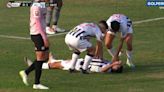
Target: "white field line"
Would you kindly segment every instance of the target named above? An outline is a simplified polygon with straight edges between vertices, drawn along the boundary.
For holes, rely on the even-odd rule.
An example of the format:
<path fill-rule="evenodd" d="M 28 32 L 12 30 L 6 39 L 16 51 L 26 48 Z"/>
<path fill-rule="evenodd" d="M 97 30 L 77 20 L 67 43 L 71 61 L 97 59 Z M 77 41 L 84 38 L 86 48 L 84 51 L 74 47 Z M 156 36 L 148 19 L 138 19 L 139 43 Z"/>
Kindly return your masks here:
<path fill-rule="evenodd" d="M 134 26 L 135 24 L 139 24 L 149 22 L 155 21 L 162 20 L 164 19 L 164 17 L 159 17 L 159 18 L 145 19 L 146 20 L 135 21 L 133 22 Z M 0 35 L 0 38 L 4 38 L 15 39 L 30 40 L 30 38 L 28 37 L 24 37 L 14 36 L 4 35 Z M 62 32 L 64 33 L 59 33 L 52 35 L 48 35 L 48 37 L 56 36 L 66 34 L 68 32 Z"/>
<path fill-rule="evenodd" d="M 5 38 L 14 39 L 18 39 L 27 40 L 31 39 L 28 37 L 24 37 L 14 36 L 4 35 L 0 35 L 1 38 Z"/>
<path fill-rule="evenodd" d="M 158 17 L 160 18 L 155 18 L 143 20 L 133 22 L 133 24 L 137 24 L 149 22 L 156 21 L 164 19 L 164 17 Z"/>

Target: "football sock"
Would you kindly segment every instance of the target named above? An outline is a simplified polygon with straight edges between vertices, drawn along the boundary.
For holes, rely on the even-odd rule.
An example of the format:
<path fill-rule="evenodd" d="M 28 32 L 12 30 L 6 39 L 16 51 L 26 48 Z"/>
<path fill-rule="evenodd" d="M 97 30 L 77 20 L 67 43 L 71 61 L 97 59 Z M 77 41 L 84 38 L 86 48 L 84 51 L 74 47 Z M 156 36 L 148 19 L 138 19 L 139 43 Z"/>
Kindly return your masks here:
<path fill-rule="evenodd" d="M 34 61 L 33 64 L 26 69 L 25 72 L 27 75 L 32 71 L 35 69 L 35 62 L 37 61 Z"/>
<path fill-rule="evenodd" d="M 91 55 L 87 54 L 84 59 L 84 63 L 82 68 L 84 69 L 82 70 L 87 70 L 90 63 L 92 59 L 93 55 Z"/>
<path fill-rule="evenodd" d="M 75 67 L 76 62 L 79 57 L 79 53 L 73 53 L 72 55 L 71 66 L 70 64 L 70 69 L 74 69 Z"/>
<path fill-rule="evenodd" d="M 42 71 L 42 65 L 44 61 L 36 61 L 35 66 L 35 84 L 40 84 L 40 79 Z"/>
<path fill-rule="evenodd" d="M 126 53 L 127 57 L 127 60 L 132 61 L 132 51 L 128 51 L 127 49 Z"/>

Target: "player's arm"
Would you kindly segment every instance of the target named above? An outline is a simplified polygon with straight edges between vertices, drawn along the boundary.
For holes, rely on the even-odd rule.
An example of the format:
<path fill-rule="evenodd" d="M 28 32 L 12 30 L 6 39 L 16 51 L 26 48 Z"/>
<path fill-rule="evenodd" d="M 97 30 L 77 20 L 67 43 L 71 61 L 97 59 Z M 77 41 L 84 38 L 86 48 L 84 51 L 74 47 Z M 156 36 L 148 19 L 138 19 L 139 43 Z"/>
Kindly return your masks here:
<path fill-rule="evenodd" d="M 108 49 L 111 48 L 113 40 L 115 37 L 115 35 L 111 33 L 107 33 L 104 40 L 105 41 L 105 45 Z"/>
<path fill-rule="evenodd" d="M 115 55 L 114 56 L 112 60 L 112 62 L 117 61 L 119 60 L 119 56 L 118 58 L 119 53 L 121 50 L 123 46 L 123 43 L 125 38 L 121 38 L 119 43 L 118 48 Z"/>
<path fill-rule="evenodd" d="M 97 42 L 95 54 L 95 58 L 103 59 L 103 50 L 102 41 L 97 40 Z"/>
<path fill-rule="evenodd" d="M 101 32 L 97 31 L 96 36 L 97 41 L 95 53 L 95 58 L 103 59 L 103 52 L 102 39 L 103 39 L 102 34 Z"/>
<path fill-rule="evenodd" d="M 34 18 L 37 28 L 39 32 L 44 31 L 44 30 L 41 23 L 41 12 L 39 8 L 40 7 L 33 7 L 32 6 L 31 11 L 33 15 L 32 15 Z"/>
<path fill-rule="evenodd" d="M 108 70 L 112 68 L 112 66 L 116 65 L 120 65 L 122 63 L 120 62 L 114 62 L 111 64 L 109 64 L 104 67 L 101 68 L 100 72 L 107 72 Z"/>

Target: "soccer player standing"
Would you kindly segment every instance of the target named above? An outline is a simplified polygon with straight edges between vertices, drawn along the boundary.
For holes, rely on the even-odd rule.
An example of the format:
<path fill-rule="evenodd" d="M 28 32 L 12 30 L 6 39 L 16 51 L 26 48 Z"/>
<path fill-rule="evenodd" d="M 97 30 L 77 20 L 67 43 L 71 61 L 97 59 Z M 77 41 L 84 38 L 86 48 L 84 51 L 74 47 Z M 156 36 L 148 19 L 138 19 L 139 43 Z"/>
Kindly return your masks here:
<path fill-rule="evenodd" d="M 84 63 L 81 69 L 81 71 L 83 74 L 87 74 L 88 72 L 87 73 L 88 66 L 90 62 L 95 54 L 95 47 L 93 46 L 92 45 L 90 41 L 89 41 L 91 37 L 96 37 L 97 41 L 97 45 L 96 48 L 97 48 L 96 52 L 97 54 L 95 55 L 99 55 L 99 53 L 102 53 L 102 40 L 103 38 L 102 33 L 106 34 L 106 31 L 108 27 L 105 21 L 101 21 L 100 20 L 99 25 L 93 24 L 95 23 L 83 23 L 79 25 L 74 28 L 67 34 L 65 38 L 65 42 L 68 46 L 70 49 L 71 50 L 75 51 L 74 52 L 72 55 L 71 63 L 69 71 L 71 72 L 75 71 L 75 67 L 77 60 L 78 59 L 81 52 L 87 51 L 87 54 L 84 59 Z"/>
<path fill-rule="evenodd" d="M 108 49 L 108 51 L 111 55 L 113 57 L 113 61 L 117 61 L 118 57 L 119 54 L 122 48 L 123 44 L 124 40 L 125 41 L 127 45 L 127 49 L 126 53 L 127 57 L 127 61 L 126 63 L 128 66 L 133 68 L 134 67 L 135 67 L 133 63 L 132 62 L 132 42 L 133 34 L 132 36 L 133 31 L 132 26 L 132 21 L 126 16 L 122 14 L 113 14 L 112 17 L 111 15 L 107 21 L 107 25 L 108 23 L 109 30 L 106 35 L 105 40 L 105 44 Z M 118 48 L 119 49 L 115 52 L 112 46 L 113 39 L 115 38 L 117 32 L 120 32 L 121 34 L 120 42 Z"/>
<path fill-rule="evenodd" d="M 61 7 L 62 9 L 63 1 L 61 0 L 50 0 L 50 3 L 56 4 L 58 6 L 53 6 L 47 7 L 46 22 L 47 27 L 46 28 L 46 33 L 49 34 L 55 34 L 55 32 L 64 32 L 65 30 L 60 28 L 57 26 L 60 15 Z M 52 24 L 53 24 L 51 28 L 50 26 L 51 20 L 52 18 Z"/>
<path fill-rule="evenodd" d="M 36 59 L 32 65 L 30 66 L 25 70 L 20 71 L 19 73 L 25 85 L 28 85 L 27 78 L 27 77 L 31 71 L 35 70 L 35 82 L 33 86 L 33 89 L 49 89 L 49 88 L 41 84 L 40 83 L 40 79 L 42 71 L 42 66 L 43 62 L 47 61 L 48 60 L 49 46 L 49 42 L 47 36 L 45 32 L 46 24 L 45 18 L 46 14 L 46 9 L 45 5 L 44 5 L 38 2 L 45 1 L 47 0 L 35 0 L 30 9 L 30 31 L 31 39 L 33 42 L 35 46 L 35 51 Z"/>

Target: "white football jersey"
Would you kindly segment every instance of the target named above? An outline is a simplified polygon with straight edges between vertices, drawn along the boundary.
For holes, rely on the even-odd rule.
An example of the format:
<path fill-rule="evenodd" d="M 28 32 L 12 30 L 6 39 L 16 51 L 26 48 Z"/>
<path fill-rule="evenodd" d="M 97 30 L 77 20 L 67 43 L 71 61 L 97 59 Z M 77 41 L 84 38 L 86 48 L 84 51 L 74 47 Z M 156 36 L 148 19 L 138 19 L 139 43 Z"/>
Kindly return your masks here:
<path fill-rule="evenodd" d="M 92 37 L 97 37 L 95 38 L 99 41 L 102 41 L 102 33 L 100 29 L 96 24 L 92 23 L 83 23 L 79 25 L 72 29 L 68 34 L 72 35 L 78 38 L 78 37 L 82 39 L 88 39 L 88 40 Z"/>
<path fill-rule="evenodd" d="M 91 72 L 101 72 L 101 69 L 106 66 L 111 64 L 112 63 L 108 61 L 96 60 L 97 59 L 93 60 L 92 61 L 89 66 L 90 73 Z M 111 71 L 111 69 L 110 69 L 106 72 L 110 73 Z"/>
<path fill-rule="evenodd" d="M 122 14 L 113 14 L 112 17 L 111 15 L 107 21 L 107 23 L 109 27 L 109 32 L 107 33 L 110 33 L 114 35 L 115 35 L 115 33 L 111 31 L 111 23 L 112 21 L 116 21 L 120 23 L 120 27 L 119 32 L 121 32 L 121 37 L 124 37 L 122 38 L 126 37 L 127 33 L 133 33 L 132 27 L 132 23 L 130 19 L 126 16 Z"/>
<path fill-rule="evenodd" d="M 103 61 L 99 59 L 92 59 L 92 60 L 89 65 L 88 68 L 90 72 L 101 72 L 101 68 L 106 67 L 104 66 L 108 65 L 112 63 L 108 61 Z M 63 65 L 63 70 L 69 70 L 70 68 L 71 62 L 70 61 L 72 60 L 62 60 L 61 63 L 62 67 Z M 75 66 L 75 70 L 80 71 L 80 69 L 83 65 L 84 61 L 84 59 L 80 58 L 82 59 L 78 59 Z M 106 71 L 110 73 L 111 71 L 111 69 L 108 69 L 110 70 Z"/>

